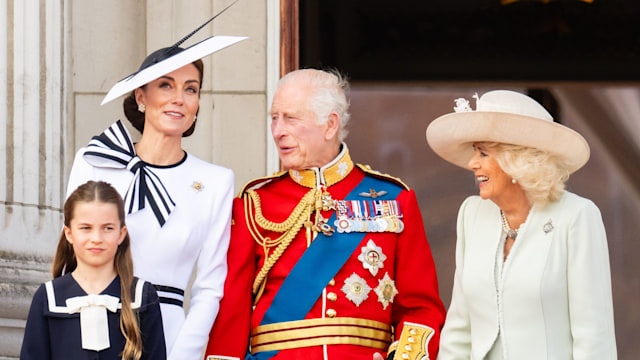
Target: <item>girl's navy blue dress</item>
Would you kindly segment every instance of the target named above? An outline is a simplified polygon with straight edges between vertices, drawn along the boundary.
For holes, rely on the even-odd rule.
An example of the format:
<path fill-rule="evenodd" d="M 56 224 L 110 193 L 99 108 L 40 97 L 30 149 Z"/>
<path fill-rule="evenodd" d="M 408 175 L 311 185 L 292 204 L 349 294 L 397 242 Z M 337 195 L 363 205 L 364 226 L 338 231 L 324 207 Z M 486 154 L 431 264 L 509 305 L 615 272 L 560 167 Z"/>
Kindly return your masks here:
<path fill-rule="evenodd" d="M 20 356 L 21 360 L 72 359 L 120 359 L 126 341 L 120 329 L 120 310 L 113 312 L 107 310 L 108 326 L 110 347 L 100 351 L 82 349 L 80 313 L 68 313 L 66 299 L 88 295 L 69 273 L 40 286 L 34 295 L 28 317 Z M 142 359 L 166 359 L 166 350 L 158 296 L 153 285 L 135 278 L 132 288 L 132 308 L 138 317 L 143 344 Z M 119 275 L 112 282 L 101 294 L 120 298 L 121 289 Z"/>

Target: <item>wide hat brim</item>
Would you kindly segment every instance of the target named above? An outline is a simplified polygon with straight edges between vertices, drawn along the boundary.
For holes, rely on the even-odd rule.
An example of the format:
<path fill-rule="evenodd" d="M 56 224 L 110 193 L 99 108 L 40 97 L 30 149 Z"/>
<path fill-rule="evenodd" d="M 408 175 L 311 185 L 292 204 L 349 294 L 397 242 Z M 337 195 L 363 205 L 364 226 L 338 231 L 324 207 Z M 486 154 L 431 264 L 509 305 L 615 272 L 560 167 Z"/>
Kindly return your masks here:
<path fill-rule="evenodd" d="M 474 153 L 473 142 L 494 142 L 519 145 L 539 149 L 556 155 L 562 159 L 569 172 L 573 173 L 583 166 L 588 161 L 590 154 L 588 143 L 580 134 L 569 128 L 555 122 L 519 114 L 495 112 L 471 111 L 446 114 L 432 121 L 427 128 L 426 133 L 427 142 L 434 152 L 447 161 L 462 168 L 468 169 L 468 163 Z"/>
<path fill-rule="evenodd" d="M 178 53 L 130 75 L 116 83 L 109 91 L 101 103 L 103 105 L 148 83 L 158 78 L 171 72 L 195 61 L 248 38 L 244 36 L 213 36 L 189 47 Z"/>

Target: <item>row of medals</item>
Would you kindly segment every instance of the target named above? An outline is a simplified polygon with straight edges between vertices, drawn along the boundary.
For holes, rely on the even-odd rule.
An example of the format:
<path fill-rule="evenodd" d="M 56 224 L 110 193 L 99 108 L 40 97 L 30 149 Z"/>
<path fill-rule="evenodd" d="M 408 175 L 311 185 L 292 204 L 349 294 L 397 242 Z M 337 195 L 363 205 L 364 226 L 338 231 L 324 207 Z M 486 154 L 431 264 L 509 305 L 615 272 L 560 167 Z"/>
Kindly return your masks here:
<path fill-rule="evenodd" d="M 404 227 L 403 221 L 396 216 L 390 216 L 392 215 L 369 218 L 350 218 L 345 215 L 340 215 L 334 222 L 335 227 L 339 233 L 362 232 L 392 232 L 399 233 L 403 231 Z"/>
<path fill-rule="evenodd" d="M 334 222 L 335 227 L 339 233 L 362 232 L 390 232 L 401 233 L 404 229 L 404 222 L 396 215 L 388 215 L 369 217 L 350 217 L 345 214 L 339 214 Z M 337 201 L 332 199 L 330 193 L 323 191 L 322 196 L 322 211 L 335 210 Z M 334 231 L 328 223 L 327 225 L 327 219 L 321 218 L 318 224 L 318 230 L 326 234 L 330 234 Z"/>

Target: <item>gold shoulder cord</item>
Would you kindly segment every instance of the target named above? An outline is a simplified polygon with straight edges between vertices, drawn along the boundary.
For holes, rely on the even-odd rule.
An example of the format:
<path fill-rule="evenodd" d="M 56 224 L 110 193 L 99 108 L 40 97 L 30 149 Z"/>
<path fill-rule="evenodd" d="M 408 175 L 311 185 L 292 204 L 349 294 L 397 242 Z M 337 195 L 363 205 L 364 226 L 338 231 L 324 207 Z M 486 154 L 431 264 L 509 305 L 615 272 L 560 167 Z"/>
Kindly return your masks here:
<path fill-rule="evenodd" d="M 316 189 L 311 189 L 301 200 L 286 220 L 281 223 L 277 223 L 267 220 L 262 213 L 260 197 L 255 190 L 247 190 L 243 197 L 245 209 L 245 219 L 250 233 L 257 243 L 263 247 L 266 259 L 260 271 L 254 280 L 252 292 L 255 296 L 255 303 L 260 298 L 266 284 L 266 277 L 268 273 L 295 237 L 304 224 L 308 230 L 313 226 L 308 220 L 316 204 Z M 283 234 L 276 239 L 271 239 L 268 237 L 263 237 L 258 228 L 258 226 L 263 229 Z M 275 247 L 277 248 L 269 255 L 269 250 Z M 253 210 L 255 206 L 255 217 Z"/>

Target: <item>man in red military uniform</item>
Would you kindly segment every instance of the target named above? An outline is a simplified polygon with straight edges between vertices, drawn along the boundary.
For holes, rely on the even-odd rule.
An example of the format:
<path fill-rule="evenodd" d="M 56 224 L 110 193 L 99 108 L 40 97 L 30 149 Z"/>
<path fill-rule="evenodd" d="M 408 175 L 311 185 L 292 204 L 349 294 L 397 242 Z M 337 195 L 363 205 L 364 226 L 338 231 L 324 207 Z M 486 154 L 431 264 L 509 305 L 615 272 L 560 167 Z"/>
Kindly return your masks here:
<path fill-rule="evenodd" d="M 268 178 L 254 180 L 244 187 L 234 202 L 231 242 L 228 254 L 229 271 L 219 313 L 211 332 L 206 354 L 206 360 L 229 359 L 367 359 L 436 359 L 440 332 L 446 312 L 439 296 L 435 268 L 414 192 L 398 180 L 353 163 L 343 139 L 346 135 L 345 126 L 349 118 L 346 94 L 348 83 L 337 73 L 308 69 L 291 72 L 280 80 L 271 108 L 271 129 L 283 167 L 289 170 Z"/>

